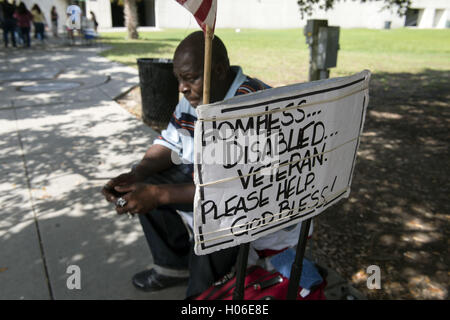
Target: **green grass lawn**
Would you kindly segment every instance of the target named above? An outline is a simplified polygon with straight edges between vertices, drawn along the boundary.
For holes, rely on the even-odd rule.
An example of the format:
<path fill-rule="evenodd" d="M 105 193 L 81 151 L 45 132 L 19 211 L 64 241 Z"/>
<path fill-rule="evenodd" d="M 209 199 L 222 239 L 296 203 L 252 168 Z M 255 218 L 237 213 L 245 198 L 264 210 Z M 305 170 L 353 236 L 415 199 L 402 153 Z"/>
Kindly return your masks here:
<path fill-rule="evenodd" d="M 450 29 L 436 30 L 403 29 L 381 30 L 357 29 L 342 29 L 340 36 L 340 50 L 338 54 L 338 67 L 331 69 L 331 77 L 348 75 L 366 69 L 370 70 L 374 73 L 419 73 L 426 69 L 441 70 L 450 70 Z M 308 76 L 308 66 L 309 54 L 302 28 L 282 30 L 265 30 L 243 29 L 238 33 L 233 29 L 219 29 L 215 32 L 226 44 L 229 54 L 231 63 L 243 66 L 245 74 L 257 77 L 271 85 L 276 86 L 306 81 Z M 102 52 L 104 56 L 112 60 L 136 67 L 136 59 L 144 57 L 163 58 L 172 58 L 175 48 L 182 39 L 194 30 L 178 29 L 140 33 L 140 39 L 131 41 L 125 40 L 125 33 L 102 33 L 103 42 L 111 45 L 112 49 Z"/>

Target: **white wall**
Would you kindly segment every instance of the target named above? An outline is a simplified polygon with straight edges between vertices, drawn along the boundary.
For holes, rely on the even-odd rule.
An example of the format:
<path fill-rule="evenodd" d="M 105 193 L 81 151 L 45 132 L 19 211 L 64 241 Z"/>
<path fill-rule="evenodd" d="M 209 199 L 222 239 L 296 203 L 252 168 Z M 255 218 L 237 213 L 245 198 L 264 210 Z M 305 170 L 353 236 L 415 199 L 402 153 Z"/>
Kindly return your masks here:
<path fill-rule="evenodd" d="M 326 12 L 317 8 L 312 16 L 307 16 L 302 20 L 296 0 L 218 0 L 217 28 L 266 28 L 271 29 L 304 27 L 307 19 L 328 19 L 330 25 L 334 25 L 346 28 L 373 28 L 380 29 L 384 27 L 385 21 L 391 21 L 391 28 L 403 27 L 405 18 L 397 15 L 395 10 L 381 10 L 384 5 L 382 1 L 362 3 L 350 0 L 337 2 L 334 9 Z M 156 27 L 163 28 L 197 28 L 197 23 L 190 13 L 174 0 L 155 0 L 155 18 Z M 447 22 L 450 18 L 450 0 L 413 0 L 412 8 L 421 9 L 418 26 L 420 28 L 445 28 Z M 108 28 L 112 26 L 112 22 L 110 0 L 87 0 L 86 5 L 87 11 L 93 10 L 101 28 Z M 68 0 L 23 0 L 29 6 L 36 2 L 41 6 L 48 21 L 50 21 L 50 9 L 52 5 L 56 5 L 59 15 L 59 24 L 60 30 L 65 22 L 65 11 Z"/>
<path fill-rule="evenodd" d="M 412 3 L 411 8 L 420 9 L 420 10 L 417 28 L 445 28 L 446 26 L 447 20 L 450 20 L 450 0 L 413 0 Z"/>
<path fill-rule="evenodd" d="M 32 6 L 36 3 L 40 8 L 45 17 L 48 26 L 50 31 L 47 33 L 51 35 L 51 20 L 50 13 L 52 6 L 55 6 L 58 14 L 58 29 L 61 33 L 66 20 L 66 13 L 67 4 L 66 0 L 20 0 L 26 4 L 27 9 L 31 11 Z M 16 1 L 17 5 L 20 1 Z"/>
<path fill-rule="evenodd" d="M 396 9 L 383 9 L 384 2 L 370 2 L 362 3 L 350 0 L 337 2 L 332 10 L 326 11 L 316 8 L 313 15 L 301 19 L 297 0 L 218 0 L 218 11 L 216 28 L 292 28 L 303 27 L 308 19 L 328 19 L 330 25 L 334 25 L 346 28 L 370 28 L 379 29 L 384 28 L 385 21 L 391 21 L 391 28 L 404 27 L 405 17 L 398 17 Z M 196 27 L 197 23 L 189 12 L 173 0 L 155 0 L 156 26 L 162 28 L 189 28 Z M 445 9 L 436 27 L 445 27 L 450 11 L 450 0 L 413 0 L 413 8 L 423 8 L 423 15 L 418 27 L 423 28 L 431 28 L 435 19 L 435 9 Z"/>
<path fill-rule="evenodd" d="M 296 0 L 218 0 L 216 28 L 289 28 L 298 27 L 300 20 L 300 16 Z M 156 26 L 162 28 L 193 28 L 197 27 L 197 22 L 188 11 L 174 0 L 155 0 Z M 296 13 L 292 14 L 293 10 Z"/>
<path fill-rule="evenodd" d="M 68 0 L 16 0 L 17 4 L 18 2 L 23 1 L 29 10 L 31 10 L 31 7 L 36 3 L 39 5 L 46 19 L 47 23 L 51 30 L 51 26 L 50 11 L 52 6 L 56 7 L 58 14 L 58 26 L 59 32 L 62 32 L 66 21 L 66 10 L 69 4 Z M 87 17 L 89 17 L 89 11 L 93 11 L 95 13 L 99 26 L 108 28 L 112 26 L 111 7 L 110 0 L 87 0 L 86 5 Z"/>
<path fill-rule="evenodd" d="M 99 25 L 99 27 L 104 28 L 108 28 L 112 27 L 112 22 L 111 9 L 110 0 L 98 0 L 92 1 L 92 0 L 86 2 L 86 15 L 89 19 L 90 17 L 89 11 L 93 11 L 96 17 L 96 19 Z"/>
<path fill-rule="evenodd" d="M 188 11 L 174 0 L 155 0 L 155 21 L 156 27 L 165 28 L 187 28 L 189 27 L 194 28 L 198 25 L 196 21 Z"/>
<path fill-rule="evenodd" d="M 400 17 L 396 14 L 396 10 L 383 9 L 383 4 L 379 2 L 369 2 L 362 4 L 358 2 L 347 1 L 336 4 L 333 10 L 329 10 L 328 12 L 318 10 L 310 18 L 323 19 L 328 19 L 328 24 L 330 25 L 339 26 L 343 28 L 365 28 L 380 29 L 384 28 L 385 22 L 390 20 L 391 24 L 391 28 L 403 27 L 405 17 Z"/>
<path fill-rule="evenodd" d="M 217 28 L 289 28 L 298 27 L 301 23 L 301 17 L 296 0 L 249 0 L 245 1 L 218 1 Z"/>
<path fill-rule="evenodd" d="M 370 2 L 363 4 L 358 2 L 346 1 L 337 2 L 332 10 L 327 11 L 316 8 L 312 16 L 305 16 L 302 20 L 297 1 L 298 0 L 253 0 L 239 1 L 239 12 L 236 12 L 235 7 L 236 1 L 219 1 L 218 8 L 217 27 L 248 28 L 292 28 L 303 27 L 308 19 L 327 19 L 330 25 L 340 26 L 346 28 L 364 27 L 367 28 L 384 28 L 384 21 L 392 21 L 392 27 L 399 27 L 403 26 L 404 18 L 398 17 L 394 11 L 386 10 L 382 10 L 383 4 Z"/>

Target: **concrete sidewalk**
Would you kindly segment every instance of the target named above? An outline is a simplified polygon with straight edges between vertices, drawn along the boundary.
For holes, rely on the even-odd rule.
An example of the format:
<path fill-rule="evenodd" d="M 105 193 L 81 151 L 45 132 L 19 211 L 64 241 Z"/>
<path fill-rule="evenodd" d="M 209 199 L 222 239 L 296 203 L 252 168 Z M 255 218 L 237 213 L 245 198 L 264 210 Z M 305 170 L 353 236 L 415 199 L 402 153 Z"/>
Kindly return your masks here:
<path fill-rule="evenodd" d="M 154 293 L 141 293 L 133 287 L 130 280 L 134 274 L 152 266 L 152 259 L 137 218 L 132 219 L 116 216 L 112 206 L 103 199 L 100 190 L 107 180 L 127 170 L 140 159 L 157 134 L 116 103 L 113 99 L 138 84 L 137 70 L 110 61 L 98 55 L 102 47 L 68 47 L 49 45 L 43 48 L 0 50 L 0 164 L 2 175 L 0 179 L 0 299 L 184 299 L 185 287 L 176 287 Z M 68 268 L 75 265 L 81 270 L 81 290 L 67 288 Z M 346 282 L 336 275 L 329 279 L 336 288 Z"/>
<path fill-rule="evenodd" d="M 2 175 L 0 179 L 0 299 L 183 299 L 185 288 L 175 288 L 156 293 L 141 293 L 133 287 L 130 280 L 133 274 L 151 266 L 152 259 L 137 218 L 129 219 L 115 215 L 113 207 L 104 200 L 99 190 L 107 180 L 128 169 L 142 157 L 156 133 L 119 106 L 113 99 L 138 84 L 137 70 L 110 61 L 99 56 L 100 47 L 66 47 L 50 45 L 44 48 L 0 50 L 0 163 Z M 70 274 L 66 273 L 69 265 L 78 265 L 81 271 L 81 290 L 68 290 L 66 283 Z"/>

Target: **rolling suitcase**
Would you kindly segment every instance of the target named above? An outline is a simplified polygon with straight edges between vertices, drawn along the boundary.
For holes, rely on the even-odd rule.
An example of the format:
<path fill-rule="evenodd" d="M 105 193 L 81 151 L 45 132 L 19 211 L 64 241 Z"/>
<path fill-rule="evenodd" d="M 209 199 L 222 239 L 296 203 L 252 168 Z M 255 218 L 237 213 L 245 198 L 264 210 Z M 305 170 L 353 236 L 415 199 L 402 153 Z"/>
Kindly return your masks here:
<path fill-rule="evenodd" d="M 258 265 L 247 268 L 246 273 L 244 287 L 244 296 L 245 300 L 282 300 L 286 298 L 289 280 L 279 272 L 275 271 L 268 271 Z M 196 297 L 195 300 L 231 300 L 236 287 L 236 277 L 225 277 Z M 326 279 L 309 290 L 305 290 L 301 287 L 298 288 L 296 300 L 325 300 L 324 289 L 326 285 Z"/>
<path fill-rule="evenodd" d="M 302 225 L 296 250 L 294 262 L 292 264 L 289 279 L 276 271 L 268 271 L 258 266 L 252 266 L 247 269 L 247 263 L 249 251 L 249 243 L 245 243 L 240 245 L 236 266 L 236 274 L 231 273 L 219 281 L 195 298 L 197 300 L 273 300 L 281 300 L 285 299 L 290 300 L 325 300 L 324 289 L 327 284 L 325 279 L 326 275 L 323 275 L 323 281 L 306 291 L 299 285 L 303 267 L 303 261 L 311 219 L 307 219 Z"/>

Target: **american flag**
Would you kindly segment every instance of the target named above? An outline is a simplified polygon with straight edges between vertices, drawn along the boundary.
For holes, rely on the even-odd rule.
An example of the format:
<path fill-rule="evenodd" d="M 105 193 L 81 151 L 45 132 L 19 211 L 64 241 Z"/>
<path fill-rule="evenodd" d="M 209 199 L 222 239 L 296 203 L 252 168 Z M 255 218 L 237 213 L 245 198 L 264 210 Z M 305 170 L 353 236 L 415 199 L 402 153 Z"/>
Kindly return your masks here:
<path fill-rule="evenodd" d="M 217 4 L 217 0 L 175 0 L 183 6 L 189 11 L 193 14 L 201 28 L 206 32 L 206 26 L 208 26 L 213 30 L 214 30 L 216 19 Z"/>

